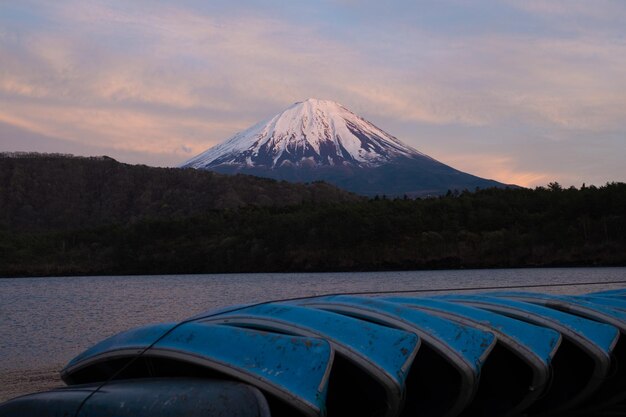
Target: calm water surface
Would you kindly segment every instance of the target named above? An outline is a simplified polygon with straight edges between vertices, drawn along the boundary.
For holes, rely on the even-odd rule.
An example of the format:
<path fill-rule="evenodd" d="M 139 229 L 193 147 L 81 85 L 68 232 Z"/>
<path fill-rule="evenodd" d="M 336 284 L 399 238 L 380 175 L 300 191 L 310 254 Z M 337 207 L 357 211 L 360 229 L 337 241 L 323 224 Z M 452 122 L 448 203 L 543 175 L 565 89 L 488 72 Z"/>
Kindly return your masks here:
<path fill-rule="evenodd" d="M 106 337 L 132 327 L 155 322 L 178 321 L 203 311 L 233 304 L 339 292 L 406 290 L 425 290 L 482 286 L 527 285 L 553 283 L 607 282 L 626 279 L 626 268 L 568 268 L 562 269 L 523 269 L 354 273 L 192 275 L 75 277 L 0 279 L 0 384 L 9 384 L 14 375 L 23 375 L 26 370 L 48 369 L 56 373 L 70 359 L 88 347 Z M 619 287 L 619 285 L 598 285 L 548 289 L 541 291 L 572 294 Z"/>

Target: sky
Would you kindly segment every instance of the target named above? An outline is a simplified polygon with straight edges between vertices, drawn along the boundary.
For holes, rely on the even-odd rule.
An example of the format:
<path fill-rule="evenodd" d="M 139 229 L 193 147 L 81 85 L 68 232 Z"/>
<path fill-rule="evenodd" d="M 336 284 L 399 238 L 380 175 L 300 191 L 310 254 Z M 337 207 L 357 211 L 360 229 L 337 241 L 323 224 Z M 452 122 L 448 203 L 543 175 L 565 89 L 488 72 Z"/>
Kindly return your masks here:
<path fill-rule="evenodd" d="M 0 151 L 36 151 L 110 156 L 122 162 L 160 166 L 175 166 L 257 122 L 270 117 L 298 101 L 313 98 L 335 100 L 414 148 L 458 169 L 498 181 L 532 187 L 556 181 L 567 187 L 626 180 L 626 0 L 325 0 L 313 1 L 241 0 L 115 1 L 75 0 L 33 1 L 0 0 Z"/>

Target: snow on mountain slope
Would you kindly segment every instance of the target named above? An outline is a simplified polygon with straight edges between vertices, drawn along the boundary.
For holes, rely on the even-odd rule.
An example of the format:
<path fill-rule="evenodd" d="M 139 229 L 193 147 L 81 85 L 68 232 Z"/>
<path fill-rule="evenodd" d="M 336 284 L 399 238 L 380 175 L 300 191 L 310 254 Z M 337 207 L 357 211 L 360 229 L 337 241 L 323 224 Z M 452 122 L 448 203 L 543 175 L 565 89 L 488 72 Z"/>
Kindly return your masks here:
<path fill-rule="evenodd" d="M 414 149 L 333 101 L 310 99 L 295 104 L 268 120 L 261 122 L 200 154 L 182 165 L 186 167 L 212 170 L 227 174 L 247 174 L 295 182 L 325 181 L 344 189 L 363 195 L 424 196 L 443 194 L 450 190 L 458 190 L 506 186 L 498 182 L 477 177 L 457 170 L 434 159 Z"/>
<path fill-rule="evenodd" d="M 328 166 L 347 165 L 363 167 L 375 167 L 391 161 L 397 157 L 429 157 L 408 146 L 350 111 L 340 104 L 332 101 L 311 99 L 295 104 L 268 120 L 263 121 L 219 144 L 186 162 L 183 167 L 209 168 L 221 165 L 239 165 L 249 167 L 275 168 L 286 165 L 305 166 Z"/>

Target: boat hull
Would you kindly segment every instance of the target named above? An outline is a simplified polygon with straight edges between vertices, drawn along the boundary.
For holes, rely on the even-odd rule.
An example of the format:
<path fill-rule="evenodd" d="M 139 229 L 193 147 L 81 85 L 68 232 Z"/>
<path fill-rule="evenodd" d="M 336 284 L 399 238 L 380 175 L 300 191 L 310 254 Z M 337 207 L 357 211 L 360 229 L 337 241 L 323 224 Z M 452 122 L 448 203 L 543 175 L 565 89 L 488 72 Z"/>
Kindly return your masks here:
<path fill-rule="evenodd" d="M 83 417 L 166 417 L 176 416 L 197 417 L 270 417 L 269 406 L 263 394 L 255 387 L 237 382 L 218 380 L 182 378 L 169 378 L 165 379 L 150 379 L 114 381 L 99 389 L 101 384 L 90 384 L 58 389 L 46 392 L 22 396 L 0 405 L 0 417 L 64 417 L 68 416 Z"/>
<path fill-rule="evenodd" d="M 61 372 L 62 379 L 70 385 L 127 378 L 187 376 L 229 378 L 254 385 L 284 406 L 293 408 L 290 413 L 314 417 L 324 416 L 329 375 L 334 357 L 334 350 L 324 339 L 289 336 L 232 327 L 190 322 L 178 326 L 166 325 L 146 326 L 116 335 L 94 346 L 70 362 Z"/>
<path fill-rule="evenodd" d="M 234 312 L 227 312 L 199 321 L 281 333 L 299 336 L 323 338 L 332 345 L 336 353 L 330 378 L 327 403 L 328 417 L 343 416 L 351 413 L 363 416 L 391 417 L 397 415 L 403 406 L 405 392 L 404 385 L 410 367 L 418 350 L 420 340 L 415 334 L 382 326 L 333 313 L 289 304 L 270 303 L 240 309 Z"/>

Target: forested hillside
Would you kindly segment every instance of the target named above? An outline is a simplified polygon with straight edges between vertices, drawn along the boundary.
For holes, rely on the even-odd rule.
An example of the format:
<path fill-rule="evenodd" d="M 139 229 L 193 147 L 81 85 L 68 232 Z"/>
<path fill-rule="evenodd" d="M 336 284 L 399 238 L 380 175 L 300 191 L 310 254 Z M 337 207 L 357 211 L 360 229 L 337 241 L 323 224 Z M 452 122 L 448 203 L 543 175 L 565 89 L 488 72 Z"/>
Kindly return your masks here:
<path fill-rule="evenodd" d="M 2 209 L 4 226 L 0 230 L 0 276 L 64 275 L 69 274 L 144 274 L 225 272 L 367 270 L 433 268 L 510 267 L 573 265 L 626 265 L 626 183 L 612 183 L 604 186 L 562 189 L 557 183 L 535 189 L 488 189 L 475 192 L 451 193 L 445 197 L 419 200 L 378 198 L 362 200 L 322 184 L 296 186 L 249 178 L 248 192 L 262 186 L 272 204 L 261 204 L 245 192 L 231 208 L 207 203 L 224 199 L 217 191 L 209 191 L 213 197 L 196 197 L 199 186 L 190 187 L 185 181 L 210 182 L 222 177 L 214 174 L 172 169 L 151 171 L 146 167 L 137 167 L 138 172 L 158 172 L 159 180 L 131 175 L 133 184 L 147 184 L 149 204 L 139 204 L 134 197 L 126 195 L 126 204 L 102 202 L 116 208 L 115 216 L 97 215 L 98 223 L 83 224 L 73 220 L 66 224 L 53 223 L 67 214 L 47 219 L 57 226 L 37 229 L 16 227 L 6 222 L 14 212 L 23 223 L 30 217 L 23 204 L 8 214 Z M 177 199 L 204 198 L 207 205 L 200 210 L 191 210 L 196 203 L 169 199 L 167 204 L 188 208 L 164 210 L 155 190 L 162 196 L 177 195 Z M 21 190 L 23 201 L 34 201 L 29 187 Z M 32 212 L 50 216 L 45 205 L 32 207 Z M 290 196 L 272 188 L 271 184 L 295 194 Z M 117 172 L 119 184 L 131 180 Z M 80 207 L 87 207 L 80 197 L 72 197 Z M 113 167 L 121 165 L 105 159 L 103 165 Z M 236 190 L 236 177 L 231 177 L 230 190 Z M 95 190 L 89 201 L 99 201 Z M 58 195 L 72 194 L 69 187 Z M 122 189 L 144 189 L 136 185 Z M 72 207 L 70 215 L 81 215 Z M 139 210 L 143 206 L 150 208 L 146 213 Z M 103 186 L 93 179 L 93 187 Z M 194 177 L 207 174 L 207 180 Z M 122 166 L 128 173 L 134 168 Z M 89 180 L 77 179 L 78 185 Z M 171 173 L 176 179 L 165 178 Z"/>
<path fill-rule="evenodd" d="M 170 219 L 199 215 L 213 209 L 229 209 L 246 206 L 281 206 L 312 202 L 356 201 L 360 198 L 324 183 L 296 184 L 243 175 L 231 176 L 191 169 L 163 168 L 124 164 L 107 157 L 94 157 L 88 158 L 51 154 L 16 153 L 12 154 L 0 154 L 0 225 L 12 230 L 74 229 L 107 224 L 126 224 L 149 218 Z"/>

